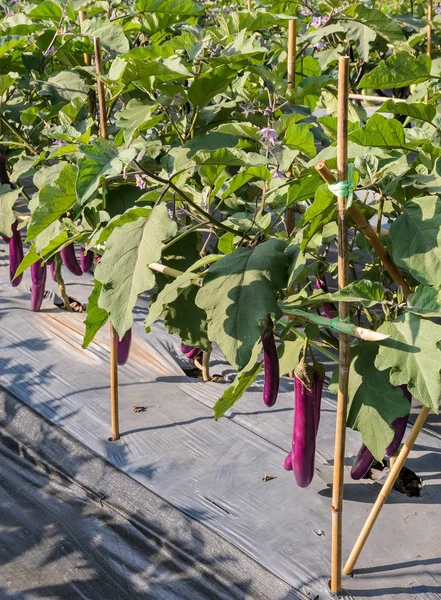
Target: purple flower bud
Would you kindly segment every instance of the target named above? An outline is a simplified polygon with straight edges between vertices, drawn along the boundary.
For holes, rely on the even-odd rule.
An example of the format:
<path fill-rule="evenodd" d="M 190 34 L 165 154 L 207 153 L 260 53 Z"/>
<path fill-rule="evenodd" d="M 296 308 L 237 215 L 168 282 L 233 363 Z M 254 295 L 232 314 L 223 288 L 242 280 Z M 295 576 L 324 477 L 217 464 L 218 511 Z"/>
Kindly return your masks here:
<path fill-rule="evenodd" d="M 328 45 L 328 43 L 322 40 L 321 40 L 314 44 L 314 48 L 317 50 L 320 50 L 326 48 Z"/>
<path fill-rule="evenodd" d="M 437 3 L 434 10 L 435 14 L 441 14 L 441 4 L 439 3 Z"/>
<path fill-rule="evenodd" d="M 169 218 L 173 218 L 174 216 L 173 210 L 169 209 L 168 208 L 168 212 L 167 210 Z"/>
<path fill-rule="evenodd" d="M 271 108 L 270 107 L 266 107 L 263 112 L 264 116 L 270 117 L 271 116 L 273 112 Z"/>
<path fill-rule="evenodd" d="M 55 49 L 53 45 L 51 46 L 42 54 L 46 57 L 55 53 Z"/>
<path fill-rule="evenodd" d="M 273 179 L 284 179 L 285 177 L 285 175 L 281 172 L 276 169 L 273 171 L 272 178 Z"/>
<path fill-rule="evenodd" d="M 306 17 L 311 15 L 311 11 L 306 7 L 301 7 L 299 11 L 301 15 Z"/>

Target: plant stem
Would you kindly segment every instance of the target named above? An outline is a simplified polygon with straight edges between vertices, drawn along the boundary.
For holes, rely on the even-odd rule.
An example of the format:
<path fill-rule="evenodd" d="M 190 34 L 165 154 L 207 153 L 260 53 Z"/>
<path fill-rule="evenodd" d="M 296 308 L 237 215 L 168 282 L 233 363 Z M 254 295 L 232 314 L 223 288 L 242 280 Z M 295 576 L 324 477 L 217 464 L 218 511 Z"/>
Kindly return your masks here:
<path fill-rule="evenodd" d="M 187 230 L 176 237 L 162 247 L 162 252 L 167 249 L 178 241 L 197 229 L 202 225 L 204 225 L 208 223 L 208 221 L 202 223 L 198 223 L 188 228 Z"/>
<path fill-rule="evenodd" d="M 67 292 L 66 293 L 65 283 L 61 273 L 62 261 L 61 256 L 58 252 L 54 257 L 54 261 L 55 267 L 54 272 L 57 283 L 60 296 L 63 302 L 64 307 L 66 311 L 71 312 L 72 310 Z"/>
<path fill-rule="evenodd" d="M 32 146 L 15 126 L 9 123 L 7 119 L 2 115 L 0 113 L 0 121 L 5 124 L 20 141 L 21 141 L 23 145 L 35 155 L 38 155 L 38 151 Z"/>
<path fill-rule="evenodd" d="M 190 197 L 177 187 L 172 181 L 164 179 L 161 177 L 144 168 L 137 160 L 133 161 L 137 168 L 150 178 L 163 184 L 168 185 L 188 204 L 199 213 L 204 216 L 206 220 L 215 226 L 232 233 L 235 235 L 240 235 L 240 232 L 222 223 L 206 211 L 198 206 Z M 250 236 L 245 235 L 246 239 L 251 239 Z"/>
<path fill-rule="evenodd" d="M 205 352 L 203 352 L 202 363 L 202 376 L 204 381 L 210 381 L 211 379 L 209 372 L 209 367 L 211 351 L 211 347 Z"/>

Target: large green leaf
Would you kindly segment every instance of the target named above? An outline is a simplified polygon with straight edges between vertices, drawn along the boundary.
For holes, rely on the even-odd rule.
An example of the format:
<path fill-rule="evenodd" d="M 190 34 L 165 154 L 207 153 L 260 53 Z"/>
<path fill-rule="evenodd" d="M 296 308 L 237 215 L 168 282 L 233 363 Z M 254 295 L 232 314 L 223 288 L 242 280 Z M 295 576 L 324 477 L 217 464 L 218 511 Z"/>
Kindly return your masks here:
<path fill-rule="evenodd" d="M 196 77 L 195 78 L 188 92 L 189 100 L 195 105 L 202 107 L 209 103 L 215 96 L 225 91 L 232 81 L 237 77 L 237 73 L 227 66 L 222 65 L 204 72 Z"/>
<path fill-rule="evenodd" d="M 398 52 L 384 61 L 382 59 L 377 67 L 362 77 L 359 87 L 363 88 L 378 89 L 395 88 L 406 87 L 412 84 L 420 83 L 430 79 L 431 59 L 427 56 L 422 54 L 417 57 L 412 56 L 406 52 Z"/>
<path fill-rule="evenodd" d="M 21 191 L 20 189 L 12 190 L 10 186 L 6 184 L 0 186 L 0 234 L 9 238 L 12 237 L 12 226 L 16 219 L 13 207 L 19 196 Z"/>
<path fill-rule="evenodd" d="M 166 284 L 165 286 L 158 295 L 154 302 L 150 304 L 148 315 L 145 320 L 145 327 L 147 329 L 161 316 L 167 305 L 176 300 L 181 291 L 192 285 L 194 281 L 198 279 L 199 275 L 197 273 L 185 272 Z"/>
<path fill-rule="evenodd" d="M 390 238 L 392 242 L 392 251 L 393 259 L 397 266 L 411 273 L 416 280 L 423 284 L 436 285 L 441 281 L 441 200 L 436 196 L 427 196 L 408 201 L 403 207 L 403 213 L 390 226 Z"/>
<path fill-rule="evenodd" d="M 324 225 L 335 220 L 337 212 L 336 196 L 328 189 L 327 185 L 322 185 L 316 190 L 313 204 L 305 211 L 303 218 L 303 223 L 308 226 L 303 230 L 303 240 L 301 246 L 302 250 L 304 250 L 314 235 L 323 229 Z"/>
<path fill-rule="evenodd" d="M 367 26 L 373 30 L 379 35 L 389 42 L 394 43 L 401 42 L 405 42 L 406 38 L 399 24 L 382 11 L 368 7 L 365 5 L 360 3 L 358 4 L 353 4 L 345 9 L 345 14 L 355 20 Z"/>
<path fill-rule="evenodd" d="M 351 283 L 335 293 L 326 295 L 325 301 L 332 300 L 332 301 L 353 302 L 359 302 L 366 307 L 370 307 L 379 304 L 385 303 L 386 301 L 382 284 L 377 281 L 373 281 L 365 279 L 361 279 Z"/>
<path fill-rule="evenodd" d="M 75 184 L 77 172 L 76 166 L 68 164 L 64 167 L 56 181 L 43 187 L 39 192 L 37 209 L 32 212 L 27 233 L 27 241 L 31 241 L 41 232 L 60 217 L 75 204 L 76 200 Z"/>
<path fill-rule="evenodd" d="M 37 20 L 49 20 L 57 22 L 59 21 L 62 15 L 62 10 L 59 5 L 51 0 L 43 0 L 43 2 L 33 6 L 29 12 L 27 12 L 27 16 L 32 19 Z"/>
<path fill-rule="evenodd" d="M 90 198 L 100 185 L 101 178 L 106 175 L 118 175 L 121 171 L 123 166 L 116 147 L 109 141 L 102 139 L 98 139 L 89 145 L 81 145 L 80 150 L 84 156 L 78 162 L 78 174 L 76 184 L 76 191 L 79 201 L 84 202 Z"/>
<path fill-rule="evenodd" d="M 139 11 L 153 14 L 156 13 L 161 13 L 175 15 L 198 16 L 203 11 L 203 7 L 193 0 L 137 0 L 136 5 L 136 9 Z"/>
<path fill-rule="evenodd" d="M 1 57 L 11 50 L 18 47 L 22 47 L 26 45 L 28 40 L 27 36 L 13 35 L 7 36 L 0 36 L 0 57 Z"/>
<path fill-rule="evenodd" d="M 390 380 L 393 385 L 399 385 L 406 384 L 410 392 L 422 403 L 438 412 L 439 403 L 441 398 L 441 380 L 440 375 L 441 353 L 441 326 L 412 314 L 404 314 L 393 322 L 385 321 L 378 331 L 392 337 L 382 343 L 374 365 L 379 369 L 383 370 L 391 368 Z"/>
<path fill-rule="evenodd" d="M 237 368 L 242 369 L 247 365 L 251 357 L 252 350 L 260 336 L 260 323 L 270 313 L 281 314 L 277 302 L 277 291 L 285 287 L 287 282 L 287 258 L 284 253 L 285 241 L 278 239 L 271 239 L 253 248 L 239 248 L 211 266 L 196 299 L 197 305 L 207 313 L 209 339 L 219 344 L 228 361 Z"/>
<path fill-rule="evenodd" d="M 195 304 L 198 286 L 192 285 L 181 292 L 175 301 L 169 304 L 166 309 L 164 317 L 164 325 L 169 333 L 178 335 L 182 342 L 207 351 L 209 347 L 209 341 L 207 337 L 207 326 L 206 313 Z"/>
<path fill-rule="evenodd" d="M 283 143 L 285 145 L 292 149 L 298 149 L 309 157 L 313 157 L 316 155 L 316 151 L 314 141 L 314 137 L 310 129 L 311 125 L 305 124 L 292 123 L 286 130 L 284 134 Z"/>
<path fill-rule="evenodd" d="M 382 461 L 387 447 L 392 440 L 394 434 L 391 425 L 396 418 L 407 415 L 409 411 L 409 404 L 400 388 L 394 388 L 389 381 L 389 376 L 387 370 L 379 370 L 375 362 L 379 349 L 376 343 L 362 341 L 351 351 L 351 362 L 349 378 L 349 402 L 347 418 L 347 426 L 361 433 L 363 441 L 377 460 Z"/>
<path fill-rule="evenodd" d="M 425 121 L 431 124 L 436 114 L 436 109 L 434 105 L 430 104 L 401 102 L 395 102 L 392 100 L 388 100 L 381 105 L 377 112 L 396 114 L 411 117 L 409 118 Z"/>
<path fill-rule="evenodd" d="M 284 376 L 294 370 L 297 366 L 299 362 L 301 352 L 304 347 L 305 340 L 299 337 L 294 340 L 285 340 L 278 345 L 279 366 L 280 376 Z"/>
<path fill-rule="evenodd" d="M 131 137 L 136 137 L 138 133 L 154 126 L 160 122 L 164 117 L 161 115 L 153 115 L 154 110 L 157 108 L 157 104 L 147 103 L 135 98 L 129 101 L 120 111 L 116 113 L 116 125 L 124 130 L 125 138 L 127 140 Z"/>
<path fill-rule="evenodd" d="M 78 98 L 83 101 L 85 100 L 88 92 L 88 87 L 81 77 L 80 74 L 74 71 L 64 70 L 50 77 L 42 86 L 41 94 L 51 96 L 54 104 L 70 102 L 76 98 Z"/>
<path fill-rule="evenodd" d="M 102 289 L 102 285 L 99 281 L 95 280 L 93 290 L 90 295 L 87 304 L 87 317 L 85 321 L 85 330 L 82 348 L 86 349 L 92 341 L 96 334 L 107 321 L 109 316 L 106 310 L 103 309 L 98 306 L 98 300 Z"/>
<path fill-rule="evenodd" d="M 410 312 L 427 318 L 434 317 L 441 317 L 441 285 L 427 286 L 425 285 L 421 285 L 416 288 L 415 292 L 408 296 L 406 309 Z"/>
<path fill-rule="evenodd" d="M 384 117 L 376 113 L 371 116 L 366 125 L 350 133 L 349 140 L 363 146 L 377 147 L 391 149 L 398 149 L 407 148 L 406 143 L 403 125 L 397 120 Z"/>
<path fill-rule="evenodd" d="M 141 217 L 114 230 L 106 242 L 106 249 L 101 261 L 97 266 L 95 276 L 103 285 L 97 306 L 104 309 L 109 313 L 112 322 L 121 340 L 126 331 L 133 325 L 133 310 L 138 296 L 143 292 L 153 288 L 155 284 L 155 275 L 148 267 L 149 263 L 156 262 L 160 259 L 163 241 L 176 235 L 177 227 L 175 222 L 168 217 L 166 204 L 160 204 L 154 208 L 148 218 Z"/>
<path fill-rule="evenodd" d="M 122 26 L 104 17 L 95 17 L 92 19 L 86 19 L 81 26 L 81 34 L 92 39 L 95 37 L 99 37 L 103 48 L 109 52 L 119 54 L 128 52 L 130 49 L 129 41 L 126 37 Z"/>

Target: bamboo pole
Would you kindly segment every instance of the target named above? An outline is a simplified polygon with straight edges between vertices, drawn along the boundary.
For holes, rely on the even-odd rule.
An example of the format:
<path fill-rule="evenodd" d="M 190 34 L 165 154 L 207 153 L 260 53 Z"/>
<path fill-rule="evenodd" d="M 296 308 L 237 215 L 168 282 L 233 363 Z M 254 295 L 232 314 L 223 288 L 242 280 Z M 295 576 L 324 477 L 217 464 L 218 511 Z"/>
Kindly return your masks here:
<path fill-rule="evenodd" d="M 110 394 L 111 434 L 111 440 L 116 441 L 120 438 L 119 417 L 118 380 L 117 345 L 118 341 L 118 336 L 111 322 L 110 325 L 110 334 L 109 338 L 110 344 Z M 106 103 L 104 85 L 99 77 L 103 72 L 101 57 L 101 46 L 99 37 L 94 37 L 94 52 L 97 77 L 97 88 L 99 105 L 100 129 L 100 136 L 106 140 L 108 136 Z"/>
<path fill-rule="evenodd" d="M 402 287 L 403 295 L 407 298 L 411 291 L 401 273 L 392 261 L 385 248 L 381 242 L 375 230 L 366 219 L 360 210 L 353 204 L 348 210 L 348 212 L 354 220 L 358 228 L 370 243 L 373 248 L 394 282 L 398 286 Z M 324 181 L 330 184 L 335 182 L 334 176 L 324 161 L 315 164 L 315 168 Z"/>
<path fill-rule="evenodd" d="M 296 67 L 296 19 L 290 19 L 288 27 L 288 55 L 287 64 L 288 84 L 290 88 L 295 87 Z"/>
<path fill-rule="evenodd" d="M 427 11 L 427 46 L 426 51 L 427 55 L 431 58 L 432 54 L 432 30 L 433 8 L 433 0 L 428 0 Z M 430 97 L 428 91 L 425 96 L 425 102 L 427 103 Z"/>
<path fill-rule="evenodd" d="M 89 90 L 88 97 L 88 111 L 90 115 L 95 115 L 95 95 L 93 90 Z M 83 10 L 79 10 L 79 22 L 81 27 L 87 17 L 87 13 Z M 85 66 L 91 66 L 91 57 L 89 53 L 84 53 L 84 62 Z"/>
<path fill-rule="evenodd" d="M 391 100 L 398 103 L 406 102 L 406 99 L 403 99 L 394 97 L 372 96 L 365 95 L 359 94 L 349 94 L 349 99 L 374 103 L 383 103 L 388 100 Z"/>
<path fill-rule="evenodd" d="M 334 465 L 331 512 L 332 516 L 331 581 L 331 593 L 339 593 L 341 589 L 342 534 L 343 488 L 346 424 L 350 354 L 349 338 L 347 334 L 339 333 L 339 372 L 335 440 Z M 349 56 L 339 57 L 338 90 L 337 145 L 337 158 L 338 180 L 343 181 L 347 179 L 348 116 L 349 71 Z M 337 197 L 338 211 L 338 286 L 340 290 L 349 284 L 348 269 L 348 219 L 346 209 L 346 197 Z M 349 315 L 349 304 L 345 302 L 339 302 L 339 320 L 346 320 Z"/>
<path fill-rule="evenodd" d="M 251 0 L 247 0 L 247 8 L 250 13 L 252 9 Z"/>
<path fill-rule="evenodd" d="M 430 409 L 424 406 L 410 432 L 408 437 L 401 450 L 382 488 L 363 528 L 359 535 L 351 553 L 345 565 L 344 570 L 344 574 L 351 574 L 368 537 L 385 502 L 418 436 L 428 416 Z"/>

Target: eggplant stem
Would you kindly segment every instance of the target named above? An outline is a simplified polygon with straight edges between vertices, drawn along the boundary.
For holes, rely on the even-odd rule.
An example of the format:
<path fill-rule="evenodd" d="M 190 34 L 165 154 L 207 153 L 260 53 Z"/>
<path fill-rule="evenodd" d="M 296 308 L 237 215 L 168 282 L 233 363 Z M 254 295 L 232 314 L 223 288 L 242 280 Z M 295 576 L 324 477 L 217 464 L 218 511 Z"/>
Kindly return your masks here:
<path fill-rule="evenodd" d="M 209 367 L 211 351 L 210 348 L 208 351 L 204 351 L 203 353 L 202 362 L 202 376 L 204 381 L 210 381 L 211 379 L 209 371 Z"/>
<path fill-rule="evenodd" d="M 71 312 L 72 308 L 70 304 L 69 298 L 67 294 L 64 280 L 62 276 L 61 271 L 62 261 L 61 256 L 58 252 L 54 257 L 54 261 L 55 265 L 54 272 L 55 278 L 57 283 L 60 296 L 63 302 L 64 307 L 66 311 Z"/>

